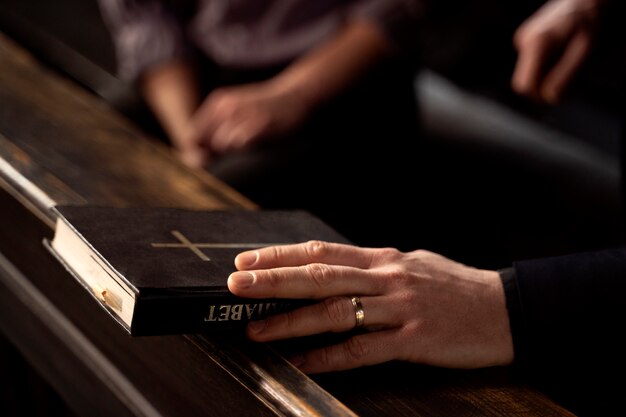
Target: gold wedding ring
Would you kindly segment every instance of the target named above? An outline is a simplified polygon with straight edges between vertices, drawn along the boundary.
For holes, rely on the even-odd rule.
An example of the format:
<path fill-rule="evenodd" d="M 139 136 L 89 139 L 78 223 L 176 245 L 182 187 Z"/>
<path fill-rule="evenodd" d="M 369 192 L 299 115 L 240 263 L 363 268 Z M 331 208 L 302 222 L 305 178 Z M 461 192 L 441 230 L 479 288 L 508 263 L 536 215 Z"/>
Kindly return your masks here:
<path fill-rule="evenodd" d="M 354 308 L 356 321 L 355 324 L 355 328 L 360 328 L 364 326 L 364 312 L 362 304 L 360 298 L 357 296 L 353 296 L 352 298 L 351 296 L 351 301 Z"/>

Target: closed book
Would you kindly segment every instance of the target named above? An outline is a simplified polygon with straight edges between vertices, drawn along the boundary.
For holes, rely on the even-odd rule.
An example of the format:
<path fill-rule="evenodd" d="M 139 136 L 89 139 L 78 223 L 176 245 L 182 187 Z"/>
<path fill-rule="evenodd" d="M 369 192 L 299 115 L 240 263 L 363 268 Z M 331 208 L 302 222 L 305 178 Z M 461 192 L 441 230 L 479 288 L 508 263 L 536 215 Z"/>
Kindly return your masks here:
<path fill-rule="evenodd" d="M 169 208 L 125 208 L 94 206 L 57 206 L 55 210 L 58 214 L 54 237 L 46 246 L 114 319 L 133 336 L 208 332 L 217 329 L 232 328 L 266 316 L 297 307 L 303 301 L 279 299 L 243 299 L 235 296 L 227 290 L 227 277 L 236 270 L 233 263 L 237 254 L 243 251 L 266 246 L 304 242 L 313 239 L 347 243 L 346 239 L 317 217 L 306 211 L 258 210 L 199 211 Z"/>

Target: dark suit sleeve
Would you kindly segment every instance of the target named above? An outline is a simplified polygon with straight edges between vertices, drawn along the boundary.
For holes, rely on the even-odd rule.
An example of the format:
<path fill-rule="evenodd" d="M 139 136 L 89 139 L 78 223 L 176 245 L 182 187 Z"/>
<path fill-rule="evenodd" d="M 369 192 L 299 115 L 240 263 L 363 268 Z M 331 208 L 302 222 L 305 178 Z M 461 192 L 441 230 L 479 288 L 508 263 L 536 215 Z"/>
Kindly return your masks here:
<path fill-rule="evenodd" d="M 501 272 L 505 289 L 514 344 L 516 368 L 535 382 L 581 414 L 596 413 L 601 409 L 609 407 L 617 392 L 624 389 L 624 382 L 618 382 L 619 388 L 608 382 L 614 376 L 623 381 L 626 351 L 621 341 L 625 328 L 624 316 L 626 285 L 626 248 L 536 260 L 516 262 L 511 270 Z"/>

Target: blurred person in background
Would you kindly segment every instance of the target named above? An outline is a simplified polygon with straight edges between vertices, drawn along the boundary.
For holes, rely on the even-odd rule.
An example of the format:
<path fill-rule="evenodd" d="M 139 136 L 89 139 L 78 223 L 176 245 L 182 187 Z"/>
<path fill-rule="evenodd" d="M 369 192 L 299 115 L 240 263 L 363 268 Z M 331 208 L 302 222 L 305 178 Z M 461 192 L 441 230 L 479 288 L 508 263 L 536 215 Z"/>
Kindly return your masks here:
<path fill-rule="evenodd" d="M 418 136 L 417 111 L 413 87 L 416 60 L 415 31 L 423 12 L 421 0 L 324 0 L 320 1 L 260 0 L 214 1 L 100 0 L 101 10 L 114 40 L 121 77 L 137 82 L 147 102 L 156 114 L 182 161 L 191 167 L 204 167 L 265 208 L 304 208 L 314 212 L 357 241 L 386 236 L 401 211 L 382 216 L 387 219 L 366 234 L 356 223 L 354 213 L 362 212 L 364 217 L 388 212 L 386 200 L 393 198 L 408 205 L 411 201 L 394 181 L 408 175 Z"/>

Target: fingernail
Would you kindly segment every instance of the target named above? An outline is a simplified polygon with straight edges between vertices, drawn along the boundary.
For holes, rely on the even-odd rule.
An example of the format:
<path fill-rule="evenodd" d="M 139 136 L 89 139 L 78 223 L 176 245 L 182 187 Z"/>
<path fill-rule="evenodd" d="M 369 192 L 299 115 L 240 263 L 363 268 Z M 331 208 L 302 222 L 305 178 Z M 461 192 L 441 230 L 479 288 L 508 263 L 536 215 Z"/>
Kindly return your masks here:
<path fill-rule="evenodd" d="M 297 354 L 292 356 L 287 360 L 296 367 L 300 367 L 304 364 L 305 360 L 304 356 L 301 354 Z"/>
<path fill-rule="evenodd" d="M 228 279 L 238 287 L 241 288 L 247 288 L 253 285 L 255 280 L 255 276 L 251 273 L 247 272 L 235 272 L 230 275 Z"/>
<path fill-rule="evenodd" d="M 247 251 L 249 252 L 244 252 L 236 256 L 235 260 L 236 266 L 243 268 L 248 268 L 252 266 L 257 262 L 258 258 L 258 251 Z"/>
<path fill-rule="evenodd" d="M 266 324 L 266 320 L 259 320 L 257 321 L 253 321 L 248 324 L 248 329 L 253 333 L 258 333 L 262 331 L 265 328 Z"/>

